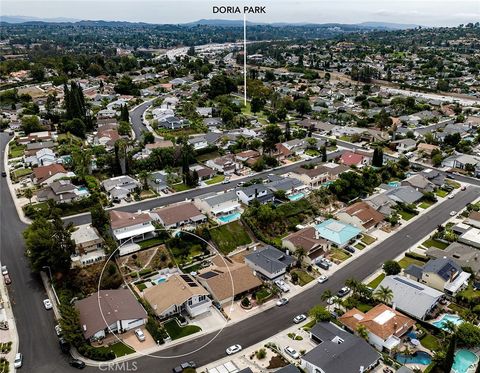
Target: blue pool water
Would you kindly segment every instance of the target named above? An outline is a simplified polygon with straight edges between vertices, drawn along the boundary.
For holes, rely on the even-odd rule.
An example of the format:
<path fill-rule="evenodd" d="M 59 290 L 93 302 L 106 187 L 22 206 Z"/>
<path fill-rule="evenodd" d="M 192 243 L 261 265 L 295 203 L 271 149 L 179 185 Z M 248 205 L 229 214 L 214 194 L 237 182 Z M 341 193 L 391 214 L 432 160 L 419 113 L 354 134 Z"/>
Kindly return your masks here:
<path fill-rule="evenodd" d="M 452 371 L 458 373 L 467 373 L 470 367 L 477 362 L 479 358 L 471 351 L 464 349 L 456 351 L 454 361 L 452 368 Z"/>
<path fill-rule="evenodd" d="M 461 324 L 463 321 L 458 315 L 450 314 L 444 314 L 441 319 L 432 323 L 435 326 L 440 329 L 445 330 L 445 324 L 448 320 L 456 325 L 457 325 Z"/>
<path fill-rule="evenodd" d="M 162 277 L 158 278 L 154 280 L 152 280 L 153 283 L 157 285 L 160 283 L 166 282 L 167 278 L 165 277 Z"/>
<path fill-rule="evenodd" d="M 292 201 L 296 201 L 299 200 L 305 196 L 305 194 L 303 193 L 298 193 L 288 196 L 288 199 Z"/>
<path fill-rule="evenodd" d="M 395 355 L 395 360 L 402 364 L 415 364 L 428 365 L 432 362 L 432 358 L 428 353 L 421 351 L 419 351 L 412 355 L 406 355 L 399 353 Z"/>
<path fill-rule="evenodd" d="M 238 219 L 241 215 L 239 212 L 231 214 L 222 216 L 217 219 L 224 223 L 228 223 Z"/>
<path fill-rule="evenodd" d="M 400 182 L 396 181 L 391 181 L 393 182 L 388 182 L 388 185 L 391 187 L 398 187 L 400 184 Z"/>
<path fill-rule="evenodd" d="M 411 339 L 417 339 L 418 336 L 417 335 L 415 331 L 411 331 L 407 333 L 407 336 Z"/>

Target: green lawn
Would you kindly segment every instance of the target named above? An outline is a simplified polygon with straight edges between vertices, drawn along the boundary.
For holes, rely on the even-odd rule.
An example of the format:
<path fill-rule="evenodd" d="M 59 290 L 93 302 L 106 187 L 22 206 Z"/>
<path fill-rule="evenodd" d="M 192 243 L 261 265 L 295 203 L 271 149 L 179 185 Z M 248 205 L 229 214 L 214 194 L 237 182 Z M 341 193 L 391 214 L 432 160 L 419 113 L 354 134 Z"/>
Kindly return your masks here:
<path fill-rule="evenodd" d="M 413 218 L 415 215 L 411 213 L 407 212 L 403 210 L 398 210 L 399 215 L 403 218 L 402 219 L 406 220 L 407 221 Z"/>
<path fill-rule="evenodd" d="M 314 277 L 313 277 L 309 274 L 306 272 L 302 270 L 293 270 L 292 273 L 296 273 L 298 276 L 298 280 L 300 286 L 303 286 L 309 283 L 314 280 Z"/>
<path fill-rule="evenodd" d="M 98 349 L 103 349 L 107 351 L 112 351 L 115 353 L 116 357 L 121 357 L 135 352 L 135 350 L 128 346 L 120 342 L 118 342 L 110 346 L 98 347 Z"/>
<path fill-rule="evenodd" d="M 369 283 L 366 285 L 374 289 L 378 286 L 385 277 L 385 273 L 382 273 L 373 280 Z"/>
<path fill-rule="evenodd" d="M 359 250 L 363 250 L 365 247 L 365 245 L 361 243 L 358 243 L 354 245 L 355 248 Z"/>
<path fill-rule="evenodd" d="M 369 245 L 375 242 L 376 240 L 375 238 L 365 234 L 363 234 L 361 238 L 361 240 L 364 244 Z"/>
<path fill-rule="evenodd" d="M 162 237 L 155 237 L 150 239 L 149 239 L 139 242 L 138 245 L 143 249 L 151 248 L 152 247 L 163 244 L 165 241 L 166 240 Z"/>
<path fill-rule="evenodd" d="M 196 157 L 198 162 L 205 162 L 205 161 L 219 157 L 220 155 L 218 151 L 213 151 L 215 152 L 207 153 L 203 154 Z"/>
<path fill-rule="evenodd" d="M 20 145 L 14 142 L 12 142 L 9 147 L 9 158 L 15 158 L 23 156 L 26 146 L 24 145 Z"/>
<path fill-rule="evenodd" d="M 473 304 L 477 304 L 478 302 L 480 305 L 480 291 L 476 290 L 474 290 L 472 284 L 470 283 L 468 287 L 464 290 L 461 291 L 458 295 L 467 299 Z"/>
<path fill-rule="evenodd" d="M 368 304 L 362 303 L 355 307 L 360 311 L 365 313 L 372 309 L 373 307 L 373 306 Z"/>
<path fill-rule="evenodd" d="M 219 226 L 210 230 L 210 234 L 213 241 L 219 249 L 223 254 L 227 254 L 234 250 L 239 246 L 244 245 L 251 243 L 250 237 L 240 221 L 233 221 L 233 222 Z"/>
<path fill-rule="evenodd" d="M 433 247 L 443 250 L 448 246 L 448 244 L 438 241 L 434 239 L 429 239 L 422 243 L 422 245 L 428 248 Z"/>
<path fill-rule="evenodd" d="M 262 302 L 269 298 L 272 294 L 268 289 L 264 288 L 262 288 L 255 293 L 255 298 L 257 301 L 258 302 Z"/>
<path fill-rule="evenodd" d="M 440 349 L 440 345 L 438 339 L 432 335 L 427 333 L 420 341 L 422 346 L 430 350 L 431 351 L 436 351 Z"/>
<path fill-rule="evenodd" d="M 183 183 L 178 183 L 180 184 L 175 184 L 171 186 L 176 192 L 179 192 L 191 189 L 192 188 L 188 186 Z"/>
<path fill-rule="evenodd" d="M 310 156 L 315 157 L 320 155 L 320 152 L 318 150 L 312 149 L 307 149 L 305 152 L 305 154 Z"/>
<path fill-rule="evenodd" d="M 351 255 L 344 251 L 338 248 L 333 248 L 331 251 L 330 257 L 339 261 L 342 262 L 349 258 L 350 258 Z"/>
<path fill-rule="evenodd" d="M 178 339 L 198 332 L 201 331 L 201 328 L 197 326 L 193 325 L 179 326 L 175 318 L 164 323 L 164 325 L 165 329 L 170 336 L 172 340 Z"/>
<path fill-rule="evenodd" d="M 221 182 L 225 179 L 225 176 L 223 175 L 218 175 L 204 182 L 209 185 L 215 184 Z"/>
<path fill-rule="evenodd" d="M 17 179 L 24 176 L 30 175 L 32 173 L 32 169 L 28 168 L 24 168 L 26 169 L 18 169 L 13 172 L 15 178 L 17 178 Z"/>
<path fill-rule="evenodd" d="M 437 189 L 435 192 L 436 195 L 440 197 L 445 198 L 448 194 L 448 192 L 444 190 L 440 189 Z"/>
<path fill-rule="evenodd" d="M 460 183 L 447 179 L 445 182 L 450 185 L 454 188 L 457 189 L 461 187 Z"/>
<path fill-rule="evenodd" d="M 431 202 L 427 202 L 425 201 L 421 203 L 417 206 L 423 209 L 427 209 L 428 207 L 432 206 L 433 203 Z"/>
<path fill-rule="evenodd" d="M 408 266 L 412 264 L 420 266 L 423 266 L 425 263 L 419 260 L 407 257 L 404 257 L 398 262 L 403 269 L 407 268 Z"/>

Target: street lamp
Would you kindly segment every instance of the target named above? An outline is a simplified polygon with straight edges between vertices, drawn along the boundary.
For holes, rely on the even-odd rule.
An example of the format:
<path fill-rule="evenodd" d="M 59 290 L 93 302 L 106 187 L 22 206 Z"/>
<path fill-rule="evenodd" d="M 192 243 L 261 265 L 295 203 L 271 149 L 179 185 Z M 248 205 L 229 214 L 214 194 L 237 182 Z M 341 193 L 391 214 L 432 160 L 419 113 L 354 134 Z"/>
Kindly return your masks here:
<path fill-rule="evenodd" d="M 52 274 L 50 266 L 43 266 L 42 269 L 48 269 L 51 285 L 52 289 L 56 299 L 58 305 L 60 302 L 54 287 Z"/>

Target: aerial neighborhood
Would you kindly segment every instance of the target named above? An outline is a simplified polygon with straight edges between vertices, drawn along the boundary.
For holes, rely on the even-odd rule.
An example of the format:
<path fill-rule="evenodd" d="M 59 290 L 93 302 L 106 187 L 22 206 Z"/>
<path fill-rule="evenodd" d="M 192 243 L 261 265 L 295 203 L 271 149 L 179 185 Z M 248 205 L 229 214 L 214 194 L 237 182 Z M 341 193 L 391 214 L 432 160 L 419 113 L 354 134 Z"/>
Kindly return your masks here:
<path fill-rule="evenodd" d="M 478 22 L 449 28 L 422 28 L 393 30 L 317 28 L 310 26 L 249 26 L 259 37 L 244 50 L 239 27 L 210 25 L 186 32 L 182 26 L 135 24 L 127 27 L 86 23 L 76 31 L 72 25 L 5 23 L 6 34 L 0 38 L 0 114 L 2 157 L 2 272 L 5 286 L 0 287 L 1 298 L 11 297 L 13 309 L 0 316 L 0 326 L 21 307 L 40 308 L 42 328 L 73 368 L 100 369 L 107 363 L 138 361 L 141 371 L 231 373 L 443 372 L 472 373 L 480 370 L 480 29 Z M 12 342 L 13 329 L 0 330 L 0 372 L 27 364 L 34 371 L 24 340 L 26 335 L 20 313 L 16 320 L 22 351 Z M 26 286 L 13 259 L 25 255 L 24 272 L 33 273 L 44 286 L 28 303 L 18 296 Z M 214 333 L 225 333 L 191 355 L 191 346 Z M 148 355 L 173 350 L 176 357 L 158 364 Z"/>

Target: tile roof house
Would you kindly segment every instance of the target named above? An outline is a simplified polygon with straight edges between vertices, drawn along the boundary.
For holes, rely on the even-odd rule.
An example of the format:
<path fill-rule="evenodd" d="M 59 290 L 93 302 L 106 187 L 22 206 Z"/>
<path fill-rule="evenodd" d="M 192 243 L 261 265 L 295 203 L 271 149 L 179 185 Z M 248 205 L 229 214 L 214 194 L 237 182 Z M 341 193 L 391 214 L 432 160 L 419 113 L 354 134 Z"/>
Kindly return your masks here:
<path fill-rule="evenodd" d="M 341 163 L 348 166 L 352 166 L 361 167 L 369 164 L 369 158 L 361 154 L 356 153 L 351 151 L 346 151 L 341 155 L 340 159 L 340 163 Z"/>
<path fill-rule="evenodd" d="M 384 220 L 384 216 L 366 202 L 361 201 L 355 203 L 352 205 L 345 208 L 337 213 L 336 216 L 337 219 L 343 222 L 354 226 L 363 230 L 367 230 L 378 227 Z"/>
<path fill-rule="evenodd" d="M 193 278 L 189 275 L 185 274 L 173 274 L 164 281 L 143 290 L 142 294 L 144 298 L 151 306 L 158 317 L 162 319 L 172 315 L 178 314 L 185 310 L 192 318 L 204 313 L 209 312 L 212 303 L 208 291 L 204 288 Z"/>
<path fill-rule="evenodd" d="M 140 212 L 138 213 L 133 213 L 115 210 L 110 210 L 109 215 L 111 224 L 111 228 L 114 238 L 121 243 L 131 240 L 136 241 L 142 240 L 148 237 L 153 237 L 154 235 L 155 228 L 152 223 L 153 221 L 152 217 L 147 213 Z M 125 254 L 120 248 L 120 256 Z"/>
<path fill-rule="evenodd" d="M 240 297 L 244 294 L 262 286 L 262 281 L 254 275 L 252 269 L 245 264 L 232 261 L 230 258 L 217 255 L 211 259 L 213 265 L 200 271 L 197 277 L 198 282 L 206 288 L 210 293 L 215 301 L 222 305 Z"/>
<path fill-rule="evenodd" d="M 300 167 L 288 173 L 287 176 L 297 179 L 301 181 L 306 185 L 313 189 L 320 187 L 323 184 L 336 179 L 341 173 L 349 170 L 349 167 L 344 165 L 333 163 L 326 163 L 312 169 L 308 169 Z"/>
<path fill-rule="evenodd" d="M 71 237 L 75 244 L 75 252 L 71 257 L 72 267 L 77 267 L 86 266 L 102 260 L 105 258 L 105 252 L 103 248 L 104 240 L 100 235 L 96 228 L 89 224 L 85 224 L 74 227 L 77 228 L 72 232 Z"/>
<path fill-rule="evenodd" d="M 271 246 L 265 246 L 264 248 L 256 250 L 253 252 L 245 256 L 245 263 L 260 276 L 269 280 L 274 280 L 283 277 L 288 269 L 295 261 L 293 257 Z"/>
<path fill-rule="evenodd" d="M 382 351 L 384 349 L 391 351 L 395 348 L 400 345 L 402 336 L 410 330 L 415 325 L 415 321 L 396 310 L 386 305 L 381 303 L 365 313 L 355 308 L 349 310 L 337 319 L 348 329 L 355 333 L 361 324 L 368 331 L 368 342 L 374 346 L 377 350 Z"/>
<path fill-rule="evenodd" d="M 468 286 L 468 281 L 472 274 L 463 271 L 460 265 L 448 258 L 430 259 L 424 266 L 419 266 L 412 264 L 404 270 L 404 274 L 409 278 L 427 285 L 433 288 L 446 293 L 447 295 L 454 296 L 460 291 Z"/>
<path fill-rule="evenodd" d="M 191 202 L 182 202 L 182 203 L 171 205 L 165 207 L 154 209 L 150 214 L 166 228 L 170 229 L 177 228 L 187 225 L 196 225 L 205 222 L 208 218 Z"/>
<path fill-rule="evenodd" d="M 435 150 L 440 150 L 440 148 L 438 146 L 425 143 L 419 143 L 417 147 L 417 152 L 422 153 L 423 153 L 426 155 L 431 156 L 432 152 Z"/>
<path fill-rule="evenodd" d="M 318 232 L 319 236 L 331 242 L 340 247 L 347 245 L 350 241 L 356 237 L 361 233 L 361 229 L 334 219 L 329 219 L 317 225 L 316 224 L 315 228 Z"/>
<path fill-rule="evenodd" d="M 366 372 L 372 369 L 377 365 L 381 355 L 373 349 L 366 341 L 359 337 L 351 334 L 332 323 L 319 322 L 310 331 L 311 339 L 318 344 L 317 346 L 301 357 L 301 366 L 306 373 L 331 373 L 350 372 L 348 373 Z"/>
<path fill-rule="evenodd" d="M 211 168 L 226 175 L 231 175 L 237 170 L 241 168 L 241 165 L 235 160 L 235 156 L 232 154 L 228 154 L 211 160 L 206 161 L 206 166 Z"/>
<path fill-rule="evenodd" d="M 380 286 L 388 288 L 393 292 L 392 304 L 398 309 L 411 316 L 420 320 L 424 320 L 435 308 L 440 300 L 444 295 L 442 292 L 402 276 L 396 275 L 391 276 L 386 276 L 379 285 Z"/>
<path fill-rule="evenodd" d="M 317 258 L 329 250 L 331 242 L 321 237 L 315 227 L 306 227 L 283 238 L 282 239 L 282 247 L 294 252 L 298 249 L 304 250 L 306 256 L 306 260 L 311 263 Z"/>
<path fill-rule="evenodd" d="M 85 339 L 92 340 L 96 340 L 104 338 L 109 333 L 116 333 L 138 328 L 146 323 L 147 319 L 147 313 L 129 289 L 119 289 L 117 290 L 102 290 L 83 299 L 75 302 L 75 307 L 79 312 L 80 322 Z"/>
<path fill-rule="evenodd" d="M 476 228 L 480 228 L 480 212 L 476 211 L 471 211 L 468 217 L 465 221 L 465 224 L 469 225 Z"/>
<path fill-rule="evenodd" d="M 33 169 L 33 183 L 40 185 L 49 185 L 55 181 L 61 178 L 68 177 L 69 174 L 61 164 L 52 164 L 47 166 L 41 166 Z"/>
<path fill-rule="evenodd" d="M 260 153 L 258 151 L 254 150 L 248 150 L 240 152 L 236 154 L 235 155 L 235 159 L 239 162 L 245 162 L 252 158 L 253 158 L 257 159 L 260 155 Z"/>

